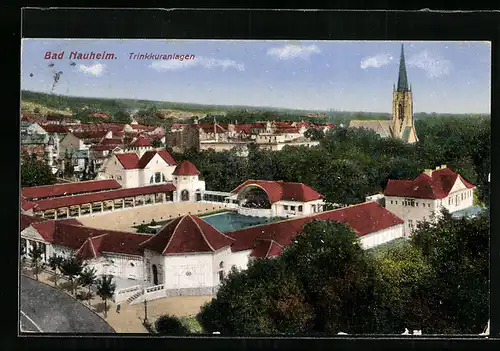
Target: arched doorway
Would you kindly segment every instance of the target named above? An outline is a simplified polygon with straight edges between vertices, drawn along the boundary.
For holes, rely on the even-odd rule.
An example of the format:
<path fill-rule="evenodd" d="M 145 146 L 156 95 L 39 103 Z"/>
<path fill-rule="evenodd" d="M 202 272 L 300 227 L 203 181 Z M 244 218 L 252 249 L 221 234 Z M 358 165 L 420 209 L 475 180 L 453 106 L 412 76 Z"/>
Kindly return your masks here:
<path fill-rule="evenodd" d="M 157 266 L 153 264 L 152 266 L 153 278 L 153 283 L 154 285 L 158 285 L 158 271 Z"/>
<path fill-rule="evenodd" d="M 196 191 L 196 201 L 200 201 L 202 200 L 202 196 L 201 191 L 202 190 L 198 189 Z"/>
<path fill-rule="evenodd" d="M 181 201 L 189 201 L 189 191 L 187 190 L 182 190 L 181 195 Z"/>
<path fill-rule="evenodd" d="M 271 209 L 271 203 L 269 199 L 268 194 L 262 188 L 255 186 L 250 185 L 240 191 L 237 198 L 241 207 L 249 208 L 264 209 Z"/>

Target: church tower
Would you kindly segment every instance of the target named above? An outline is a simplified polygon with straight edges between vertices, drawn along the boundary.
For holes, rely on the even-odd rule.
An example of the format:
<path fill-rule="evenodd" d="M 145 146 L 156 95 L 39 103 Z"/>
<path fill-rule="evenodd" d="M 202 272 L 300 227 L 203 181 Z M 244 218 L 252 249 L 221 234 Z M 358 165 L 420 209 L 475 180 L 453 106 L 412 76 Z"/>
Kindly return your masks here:
<path fill-rule="evenodd" d="M 413 110 L 413 100 L 411 86 L 408 82 L 403 45 L 401 47 L 401 52 L 399 68 L 399 74 L 397 86 L 393 86 L 393 101 L 392 114 L 391 133 L 393 137 L 404 140 L 405 141 L 411 143 L 418 141 L 414 125 Z"/>

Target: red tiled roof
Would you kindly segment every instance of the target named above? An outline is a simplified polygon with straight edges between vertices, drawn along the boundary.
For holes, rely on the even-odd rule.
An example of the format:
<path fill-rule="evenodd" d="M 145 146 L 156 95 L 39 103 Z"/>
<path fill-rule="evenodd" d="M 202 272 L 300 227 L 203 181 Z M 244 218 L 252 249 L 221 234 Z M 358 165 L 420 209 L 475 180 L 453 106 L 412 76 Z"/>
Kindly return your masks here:
<path fill-rule="evenodd" d="M 90 180 L 92 181 L 87 181 L 71 183 L 66 183 L 44 186 L 22 188 L 21 193 L 24 198 L 29 200 L 35 198 L 42 198 L 69 195 L 80 194 L 82 193 L 118 189 L 122 186 L 115 180 Z"/>
<path fill-rule="evenodd" d="M 101 139 L 105 137 L 108 132 L 109 131 L 103 130 L 96 130 L 94 131 L 89 131 L 75 132 L 71 133 L 76 137 L 80 139 Z"/>
<path fill-rule="evenodd" d="M 100 143 L 100 145 L 118 145 L 122 143 L 120 139 L 112 138 L 108 138 L 110 139 L 103 139 Z"/>
<path fill-rule="evenodd" d="M 175 169 L 173 173 L 171 174 L 178 176 L 184 176 L 199 175 L 200 173 L 197 169 L 195 165 L 189 161 L 185 160 L 183 160 Z"/>
<path fill-rule="evenodd" d="M 118 145 L 102 145 L 98 144 L 100 145 L 91 145 L 89 149 L 93 151 L 109 151 L 114 149 L 118 147 Z"/>
<path fill-rule="evenodd" d="M 142 169 L 146 167 L 153 157 L 157 154 L 165 161 L 168 165 L 173 166 L 177 163 L 176 162 L 170 154 L 166 150 L 156 151 L 152 150 L 154 151 L 149 151 L 145 152 L 137 164 L 137 168 L 138 168 Z"/>
<path fill-rule="evenodd" d="M 142 250 L 139 245 L 145 240 L 151 237 L 150 235 L 138 234 L 94 228 L 84 226 L 78 221 L 74 219 L 69 219 L 65 220 L 53 220 L 32 224 L 32 226 L 46 241 L 56 245 L 60 245 L 77 251 L 78 255 L 83 258 L 89 258 L 98 257 L 104 252 L 128 254 L 131 255 L 142 256 Z"/>
<path fill-rule="evenodd" d="M 214 133 L 214 129 L 216 133 L 225 133 L 226 131 L 227 130 L 220 125 L 216 123 L 215 128 L 214 128 L 214 124 L 200 124 L 199 127 L 206 133 Z"/>
<path fill-rule="evenodd" d="M 53 124 L 45 124 L 40 126 L 48 133 L 53 133 L 64 134 L 69 132 L 68 127 L 63 125 Z"/>
<path fill-rule="evenodd" d="M 179 217 L 169 222 L 156 234 L 141 245 L 142 249 L 147 249 L 164 255 L 175 254 L 201 252 L 213 252 L 232 244 L 236 240 L 219 231 L 196 216 L 188 215 L 187 216 Z"/>
<path fill-rule="evenodd" d="M 31 209 L 35 206 L 35 203 L 27 201 L 24 197 L 21 197 L 21 206 L 22 210 L 27 211 Z"/>
<path fill-rule="evenodd" d="M 22 115 L 21 120 L 26 122 L 37 123 L 42 123 L 46 121 L 46 116 L 45 116 L 38 114 L 27 112 L 22 112 Z"/>
<path fill-rule="evenodd" d="M 278 134 L 279 133 L 299 133 L 299 128 L 291 127 L 286 127 L 281 128 L 281 127 L 277 129 Z"/>
<path fill-rule="evenodd" d="M 273 240 L 267 240 L 263 239 L 261 240 L 257 239 L 257 244 L 253 250 L 250 255 L 251 257 L 264 258 L 274 257 L 279 255 L 283 251 L 283 247 Z"/>
<path fill-rule="evenodd" d="M 130 145 L 137 147 L 142 147 L 151 146 L 151 145 L 147 139 L 143 137 L 140 137 Z"/>
<path fill-rule="evenodd" d="M 269 200 L 273 203 L 283 200 L 306 202 L 320 199 L 324 197 L 313 189 L 302 183 L 297 183 L 277 181 L 248 180 L 230 192 L 237 193 L 247 186 L 254 185 L 263 189 L 268 194 Z"/>
<path fill-rule="evenodd" d="M 54 238 L 66 238 L 66 242 L 70 241 L 73 237 L 73 233 L 64 231 L 66 225 L 77 226 L 81 228 L 85 228 L 77 219 L 69 218 L 71 219 L 59 220 L 49 220 L 41 222 L 33 223 L 31 225 L 43 238 L 45 241 L 49 242 L 59 244 L 58 242 L 54 242 Z M 61 229 L 62 226 L 63 233 L 56 233 L 56 231 Z M 82 245 L 80 244 L 77 248 Z"/>
<path fill-rule="evenodd" d="M 115 154 L 116 157 L 121 164 L 124 168 L 125 169 L 134 169 L 138 168 L 139 156 L 135 153 L 118 153 L 120 154 Z"/>
<path fill-rule="evenodd" d="M 142 256 L 142 250 L 140 244 L 152 236 L 148 234 L 138 234 L 126 232 L 113 231 L 91 228 L 88 232 L 87 230 L 87 239 L 77 251 L 77 255 L 84 259 L 99 257 L 104 253 L 118 253 L 138 256 Z M 80 233 L 83 230 L 79 229 Z"/>
<path fill-rule="evenodd" d="M 411 181 L 407 180 L 389 180 L 384 193 L 385 196 L 390 196 L 407 197 L 429 199 L 441 199 L 447 197 L 458 178 L 462 181 L 466 187 L 470 189 L 475 187 L 460 175 L 447 168 L 443 168 L 441 169 L 432 171 L 432 175 L 430 176 L 425 173 L 421 173 L 418 177 Z"/>
<path fill-rule="evenodd" d="M 313 220 L 330 220 L 344 223 L 351 227 L 357 234 L 358 236 L 362 236 L 379 231 L 404 223 L 402 219 L 396 216 L 375 202 L 368 202 L 335 210 L 322 212 L 314 215 L 286 220 L 250 227 L 227 233 L 225 233 L 237 240 L 232 246 L 232 251 L 239 251 L 253 249 L 260 239 L 274 240 L 283 247 L 290 244 L 292 239 L 301 231 L 304 224 Z"/>
<path fill-rule="evenodd" d="M 28 227 L 33 223 L 36 223 L 44 221 L 44 219 L 42 218 L 31 216 L 25 214 L 21 214 L 20 217 L 20 231 L 22 231 Z"/>
<path fill-rule="evenodd" d="M 250 134 L 252 130 L 254 127 L 252 124 L 236 124 L 235 123 L 234 128 L 236 132 Z"/>
<path fill-rule="evenodd" d="M 89 194 L 70 196 L 34 201 L 35 204 L 34 211 L 53 209 L 71 206 L 86 204 L 96 202 L 107 201 L 121 198 L 160 193 L 176 190 L 174 184 L 166 183 L 168 184 L 155 185 L 149 186 L 106 191 Z"/>

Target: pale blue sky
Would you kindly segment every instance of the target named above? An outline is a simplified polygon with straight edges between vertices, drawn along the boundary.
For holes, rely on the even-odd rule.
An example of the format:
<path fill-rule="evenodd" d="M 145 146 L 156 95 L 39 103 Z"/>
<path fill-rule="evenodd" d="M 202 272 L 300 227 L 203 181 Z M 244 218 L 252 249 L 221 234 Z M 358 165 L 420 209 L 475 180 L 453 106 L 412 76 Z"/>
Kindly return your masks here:
<path fill-rule="evenodd" d="M 265 106 L 320 110 L 334 109 L 352 111 L 391 112 L 392 87 L 397 81 L 401 44 L 404 44 L 408 75 L 413 91 L 415 112 L 490 113 L 491 61 L 490 42 L 457 42 L 309 41 L 139 40 L 71 40 L 29 39 L 22 42 L 21 89 L 45 92 L 51 92 L 54 72 L 63 71 L 53 92 L 57 94 L 92 97 L 126 98 L 209 104 Z M 175 61 L 129 60 L 130 52 L 140 53 L 191 54 L 196 56 L 194 61 Z M 114 53 L 118 58 L 114 60 L 74 60 L 77 65 L 71 66 L 68 56 L 71 51 Z M 55 52 L 65 51 L 65 58 L 61 60 L 44 60 L 46 51 Z"/>

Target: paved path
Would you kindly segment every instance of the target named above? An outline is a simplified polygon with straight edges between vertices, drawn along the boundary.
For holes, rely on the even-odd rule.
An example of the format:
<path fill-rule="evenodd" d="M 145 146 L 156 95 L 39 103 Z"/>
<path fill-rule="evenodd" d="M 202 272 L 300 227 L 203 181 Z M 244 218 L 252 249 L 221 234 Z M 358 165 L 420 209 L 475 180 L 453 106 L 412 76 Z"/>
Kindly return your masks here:
<path fill-rule="evenodd" d="M 22 331 L 29 332 L 55 332 L 78 333 L 114 333 L 113 329 L 99 317 L 87 308 L 64 293 L 44 284 L 23 276 L 21 276 L 21 289 L 20 318 Z"/>

